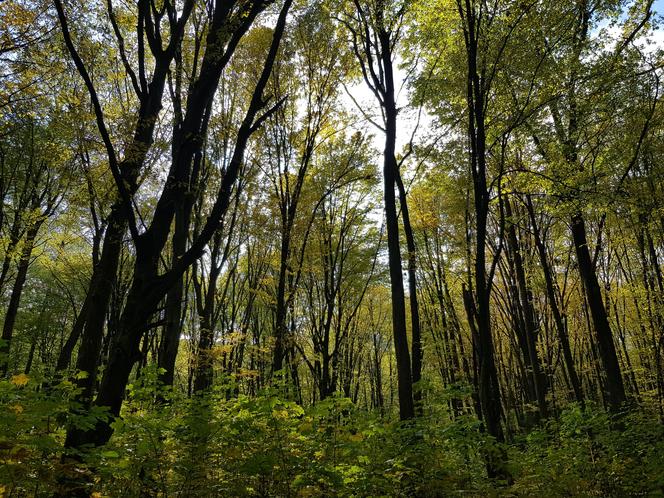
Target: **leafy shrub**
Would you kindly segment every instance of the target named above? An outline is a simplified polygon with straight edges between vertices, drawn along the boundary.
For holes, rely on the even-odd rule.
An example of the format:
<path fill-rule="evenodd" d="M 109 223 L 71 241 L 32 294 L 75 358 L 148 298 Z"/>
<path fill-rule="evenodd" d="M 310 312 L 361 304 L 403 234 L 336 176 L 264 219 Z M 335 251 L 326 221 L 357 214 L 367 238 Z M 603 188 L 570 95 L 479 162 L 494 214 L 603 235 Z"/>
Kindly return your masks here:
<path fill-rule="evenodd" d="M 515 484 L 507 488 L 487 479 L 481 455 L 496 448 L 473 416 L 462 416 L 451 421 L 444 402 L 432 398 L 424 416 L 407 425 L 360 410 L 347 399 L 335 395 L 307 409 L 284 398 L 282 389 L 272 388 L 255 397 L 228 395 L 233 391 L 224 385 L 204 397 L 189 398 L 158 387 L 158 372 L 148 369 L 140 381 L 130 387 L 122 418 L 114 422 L 115 434 L 109 443 L 86 454 L 84 463 L 60 460 L 67 423 L 92 428 L 102 412 L 73 417 L 70 413 L 75 386 L 67 380 L 46 388 L 36 379 L 20 376 L 0 382 L 0 496 L 50 496 L 64 474 L 91 476 L 90 496 L 128 497 L 291 496 L 369 497 L 518 496 L 556 497 L 561 496 L 655 496 L 664 494 L 664 427 L 645 410 L 630 412 L 617 422 L 596 406 L 569 406 L 557 419 L 518 437 L 506 447 Z"/>

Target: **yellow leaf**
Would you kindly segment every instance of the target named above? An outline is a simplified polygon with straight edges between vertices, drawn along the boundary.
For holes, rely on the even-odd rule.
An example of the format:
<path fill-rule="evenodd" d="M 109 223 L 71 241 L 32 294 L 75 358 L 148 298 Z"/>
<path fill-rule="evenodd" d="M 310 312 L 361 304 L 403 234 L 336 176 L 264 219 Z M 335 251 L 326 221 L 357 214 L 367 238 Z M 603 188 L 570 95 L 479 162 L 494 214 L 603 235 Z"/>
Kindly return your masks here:
<path fill-rule="evenodd" d="M 272 415 L 275 418 L 280 419 L 284 419 L 284 420 L 289 418 L 289 412 L 286 410 L 280 409 L 282 410 L 273 410 Z"/>
<path fill-rule="evenodd" d="M 16 375 L 11 378 L 11 383 L 17 386 L 24 386 L 28 383 L 29 379 L 29 376 L 23 373 Z"/>
<path fill-rule="evenodd" d="M 15 404 L 8 407 L 17 415 L 23 413 L 24 409 L 20 404 Z"/>

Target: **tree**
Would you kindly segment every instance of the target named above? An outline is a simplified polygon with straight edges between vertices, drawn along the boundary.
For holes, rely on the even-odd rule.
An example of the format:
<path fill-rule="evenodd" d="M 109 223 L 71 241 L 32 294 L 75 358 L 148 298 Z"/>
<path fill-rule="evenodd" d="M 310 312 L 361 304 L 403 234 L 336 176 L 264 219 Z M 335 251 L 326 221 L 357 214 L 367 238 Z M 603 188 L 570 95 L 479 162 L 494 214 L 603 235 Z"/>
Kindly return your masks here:
<path fill-rule="evenodd" d="M 360 67 L 365 83 L 374 95 L 381 109 L 383 124 L 379 126 L 385 135 L 383 158 L 384 204 L 387 233 L 387 241 L 392 303 L 392 322 L 398 374 L 400 410 L 400 420 L 409 420 L 415 416 L 413 392 L 413 370 L 407 334 L 405 299 L 402 270 L 398 216 L 395 190 L 400 182 L 399 164 L 396 157 L 397 117 L 396 89 L 393 62 L 409 2 L 380 2 L 364 7 L 354 0 L 351 12 L 341 21 L 350 33 L 353 50 Z M 413 344 L 419 349 L 420 342 L 417 336 Z M 421 357 L 421 351 L 414 351 L 417 358 Z M 404 195 L 402 209 L 406 214 Z"/>
<path fill-rule="evenodd" d="M 353 330 L 368 287 L 374 276 L 380 243 L 375 241 L 375 235 L 368 225 L 368 215 L 372 206 L 369 189 L 373 175 L 367 172 L 367 157 L 365 144 L 356 135 L 346 142 L 342 137 L 325 145 L 313 174 L 318 200 L 313 214 L 312 243 L 305 255 L 302 307 L 311 344 L 311 353 L 301 344 L 297 346 L 312 374 L 321 401 L 334 394 L 342 384 L 346 396 L 351 397 L 350 384 L 354 375 L 352 361 L 344 363 L 344 354 L 352 354 Z"/>
<path fill-rule="evenodd" d="M 302 256 L 308 242 L 309 227 L 305 227 L 303 240 L 295 245 L 292 238 L 301 215 L 299 205 L 308 180 L 308 171 L 315 158 L 316 150 L 334 134 L 340 80 L 343 76 L 345 58 L 341 48 L 340 40 L 334 37 L 333 27 L 318 4 L 314 4 L 301 12 L 289 38 L 288 51 L 292 53 L 291 58 L 283 57 L 274 75 L 271 85 L 275 96 L 291 95 L 289 103 L 278 110 L 266 125 L 265 152 L 272 169 L 268 174 L 279 207 L 280 227 L 280 259 L 277 281 L 275 315 L 275 344 L 272 368 L 274 372 L 282 370 L 287 353 L 293 353 L 288 334 L 288 310 L 291 306 L 297 290 Z M 313 218 L 306 213 L 304 224 L 312 224 Z"/>
<path fill-rule="evenodd" d="M 139 61 L 140 81 L 136 82 L 128 62 L 125 66 L 138 95 L 142 97 L 134 146 L 125 156 L 124 162 L 119 164 L 104 121 L 104 114 L 94 86 L 69 34 L 67 19 L 61 3 L 56 1 L 59 19 L 69 52 L 87 86 L 94 106 L 100 133 L 106 145 L 111 168 L 121 200 L 117 212 L 122 213 L 120 221 L 128 224 L 136 252 L 133 280 L 95 402 L 97 407 L 106 407 L 112 416 L 118 416 L 131 370 L 138 357 L 140 340 L 161 300 L 199 256 L 216 231 L 228 207 L 249 139 L 276 107 L 259 116 L 260 111 L 267 105 L 263 95 L 285 27 L 290 2 L 286 1 L 281 9 L 263 69 L 260 73 L 236 136 L 233 156 L 225 173 L 209 216 L 199 234 L 184 254 L 164 274 L 159 271 L 160 256 L 169 235 L 176 208 L 185 193 L 196 157 L 200 153 L 207 127 L 206 111 L 212 103 L 221 74 L 241 40 L 256 18 L 268 5 L 264 2 L 251 2 L 244 4 L 217 5 L 210 13 L 210 22 L 199 72 L 188 96 L 183 124 L 178 131 L 168 175 L 148 226 L 140 234 L 131 200 L 138 187 L 137 179 L 151 142 L 158 111 L 162 106 L 163 87 L 168 68 L 182 39 L 185 27 L 193 9 L 193 2 L 186 2 L 179 16 L 175 6 L 167 2 L 161 12 L 151 8 L 147 2 L 139 4 L 138 44 L 146 36 L 155 59 L 152 87 L 147 87 L 144 60 Z M 87 444 L 103 444 L 111 437 L 112 430 L 108 421 L 100 420 L 93 431 L 72 429 L 68 432 L 67 447 L 80 448 Z M 161 18 L 165 13 L 169 23 L 170 39 L 166 49 L 162 48 Z M 106 236 L 108 241 L 110 230 L 110 221 Z"/>
<path fill-rule="evenodd" d="M 52 158 L 58 158 L 60 152 L 48 143 L 50 131 L 47 127 L 29 119 L 18 124 L 22 130 L 15 135 L 21 140 L 9 146 L 16 150 L 8 150 L 3 147 L 2 156 L 2 174 L 8 176 L 10 192 L 6 192 L 13 197 L 14 210 L 2 273 L 2 281 L 6 278 L 16 252 L 18 256 L 16 263 L 16 272 L 4 318 L 0 348 L 0 376 L 5 376 L 8 371 L 8 359 L 15 325 L 21 301 L 38 236 L 44 224 L 55 213 L 67 187 L 67 177 L 59 175 L 63 169 L 70 166 L 56 163 Z"/>

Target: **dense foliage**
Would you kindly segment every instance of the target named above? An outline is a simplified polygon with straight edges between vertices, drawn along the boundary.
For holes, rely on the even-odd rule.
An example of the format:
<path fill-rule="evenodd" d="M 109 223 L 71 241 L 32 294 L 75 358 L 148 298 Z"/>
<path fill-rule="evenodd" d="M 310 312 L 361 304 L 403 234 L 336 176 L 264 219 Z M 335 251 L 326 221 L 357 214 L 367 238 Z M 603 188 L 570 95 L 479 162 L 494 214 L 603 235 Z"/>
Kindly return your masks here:
<path fill-rule="evenodd" d="M 3 0 L 0 11 L 0 496 L 111 497 L 166 496 L 658 496 L 664 494 L 664 135 L 660 17 L 654 0 L 231 0 Z"/>
<path fill-rule="evenodd" d="M 471 415 L 451 420 L 441 408 L 451 393 L 432 395 L 426 415 L 406 426 L 359 409 L 348 399 L 337 395 L 306 409 L 281 397 L 275 388 L 253 396 L 240 395 L 229 399 L 221 387 L 203 400 L 172 394 L 166 407 L 154 404 L 156 372 L 152 371 L 137 385 L 130 386 L 124 417 L 115 422 L 115 433 L 108 445 L 86 454 L 85 461 L 95 472 L 58 460 L 64 437 L 59 420 L 66 416 L 72 394 L 72 384 L 64 381 L 47 396 L 35 392 L 33 382 L 18 376 L 2 385 L 3 407 L 2 480 L 7 496 L 42 496 L 57 488 L 63 476 L 89 472 L 91 496 L 366 496 L 619 496 L 656 495 L 662 490 L 663 428 L 646 414 L 635 412 L 626 416 L 624 429 L 616 430 L 602 408 L 570 406 L 555 419 L 514 439 L 509 446 L 510 470 L 516 482 L 510 488 L 485 478 L 483 453 L 494 451 L 495 442 L 481 433 L 477 420 Z M 100 412 L 77 419 L 74 423 L 84 425 L 107 415 Z"/>

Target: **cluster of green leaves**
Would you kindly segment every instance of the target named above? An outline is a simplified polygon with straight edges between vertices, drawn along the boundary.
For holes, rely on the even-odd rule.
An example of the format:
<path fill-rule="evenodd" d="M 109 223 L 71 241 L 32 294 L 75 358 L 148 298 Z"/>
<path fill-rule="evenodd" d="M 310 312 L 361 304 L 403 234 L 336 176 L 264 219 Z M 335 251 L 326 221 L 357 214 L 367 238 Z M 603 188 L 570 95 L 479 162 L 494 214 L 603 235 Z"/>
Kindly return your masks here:
<path fill-rule="evenodd" d="M 409 496 L 420 494 L 440 497 L 468 485 L 472 478 L 470 468 L 482 473 L 479 459 L 470 466 L 465 465 L 476 451 L 464 451 L 457 436 L 462 433 L 471 438 L 477 438 L 476 429 L 464 430 L 457 424 L 437 427 L 432 418 L 407 427 L 380 419 L 359 410 L 347 398 L 331 397 L 307 410 L 279 395 L 278 390 L 270 390 L 257 397 L 238 396 L 230 398 L 227 389 L 218 389 L 214 396 L 203 399 L 170 399 L 167 404 L 148 409 L 143 393 L 154 393 L 153 386 L 134 389 L 123 420 L 115 425 L 116 433 L 108 446 L 96 453 L 95 462 L 103 496 L 135 496 L 148 489 L 157 496 Z"/>
<path fill-rule="evenodd" d="M 644 412 L 629 414 L 617 422 L 596 407 L 571 406 L 556 419 L 507 445 L 515 484 L 502 489 L 485 477 L 482 456 L 497 447 L 481 430 L 475 417 L 463 416 L 451 422 L 445 410 L 445 394 L 430 405 L 427 415 L 405 426 L 361 411 L 346 398 L 333 396 L 306 410 L 286 398 L 282 390 L 273 388 L 256 397 L 232 396 L 232 385 L 219 388 L 212 396 L 188 399 L 164 390 L 156 402 L 155 391 L 159 391 L 156 369 L 147 369 L 140 381 L 129 388 L 129 401 L 121 419 L 115 421 L 115 435 L 107 445 L 86 454 L 86 462 L 61 460 L 65 424 L 72 423 L 86 428 L 104 413 L 91 413 L 83 420 L 65 418 L 74 386 L 68 380 L 49 387 L 22 374 L 0 383 L 0 496 L 48 496 L 64 475 L 81 475 L 94 470 L 94 489 L 90 489 L 91 496 L 287 496 L 593 496 L 651 495 L 663 491 L 664 479 L 659 471 L 664 465 L 664 428 Z"/>
<path fill-rule="evenodd" d="M 516 483 L 512 491 L 520 495 L 533 496 L 596 496 L 613 497 L 636 496 L 660 496 L 664 491 L 664 477 L 661 471 L 664 466 L 664 427 L 649 412 L 635 411 L 615 420 L 603 410 L 592 405 L 582 409 L 576 404 L 566 409 L 557 420 L 550 420 L 546 427 L 534 430 L 511 447 L 517 472 Z"/>
<path fill-rule="evenodd" d="M 82 428 L 93 427 L 99 418 L 107 416 L 103 410 L 95 409 L 80 415 L 74 415 L 76 407 L 72 401 L 77 390 L 74 383 L 68 380 L 47 382 L 42 376 L 30 376 L 22 373 L 0 381 L 0 496 L 48 496 L 57 486 L 57 481 L 63 476 L 83 470 L 62 461 L 61 456 L 64 440 L 64 428 L 70 423 Z"/>

